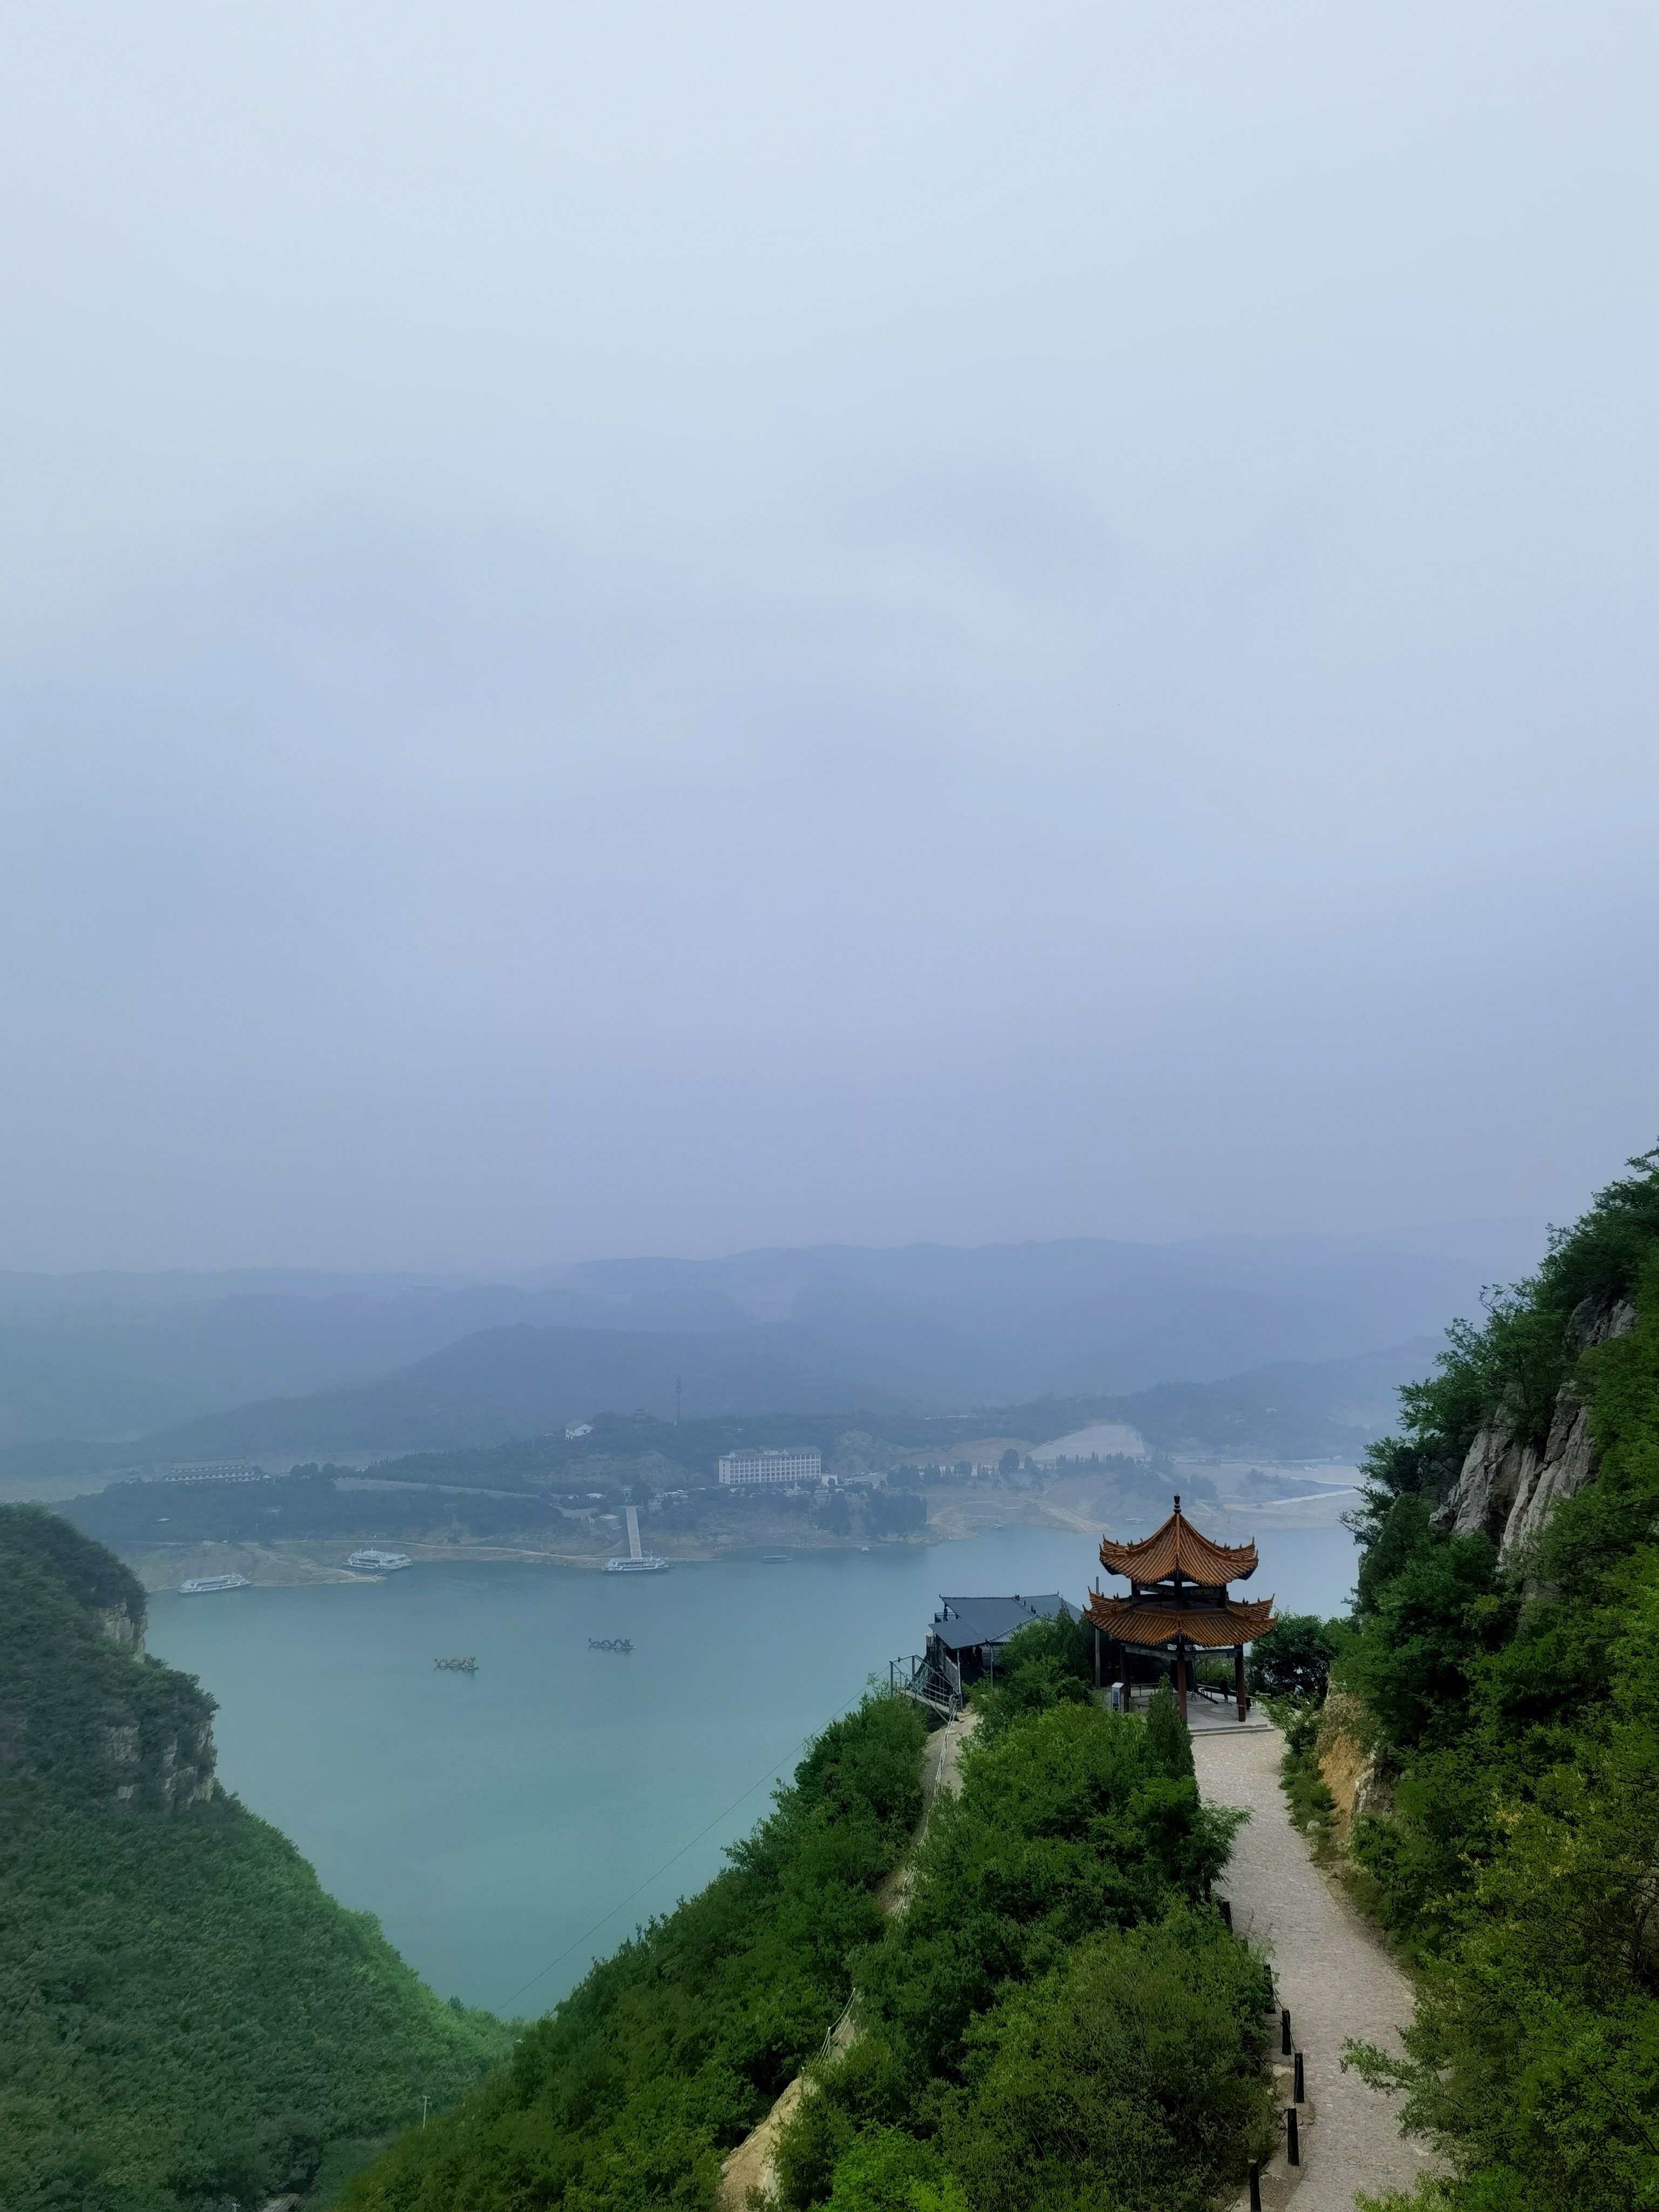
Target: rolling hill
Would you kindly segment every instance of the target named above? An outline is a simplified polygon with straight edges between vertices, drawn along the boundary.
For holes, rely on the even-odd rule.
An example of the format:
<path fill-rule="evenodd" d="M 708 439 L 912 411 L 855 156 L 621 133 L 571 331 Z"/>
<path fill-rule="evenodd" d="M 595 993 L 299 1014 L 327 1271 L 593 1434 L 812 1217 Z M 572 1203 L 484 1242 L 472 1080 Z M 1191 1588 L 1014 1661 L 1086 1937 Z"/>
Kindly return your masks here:
<path fill-rule="evenodd" d="M 259 1454 L 441 1449 L 556 1431 L 601 1412 L 640 1410 L 672 1420 L 679 1378 L 684 1413 L 696 1419 L 729 1413 L 817 1412 L 853 1405 L 875 1412 L 933 1409 L 927 1381 L 898 1360 L 786 1324 L 715 1334 L 583 1330 L 520 1325 L 477 1333 L 386 1377 L 349 1390 L 263 1401 L 176 1427 L 144 1439 L 144 1457 L 189 1461 Z"/>
<path fill-rule="evenodd" d="M 1475 1312 L 1482 1284 L 1516 1273 L 1537 1234 L 1502 1222 L 1395 1237 L 1213 1239 L 1158 1247 L 1082 1239 L 1020 1245 L 763 1250 L 708 1261 L 596 1261 L 513 1284 L 260 1269 L 210 1274 L 46 1276 L 0 1273 L 0 1447 L 60 1438 L 127 1440 L 268 1400 L 349 1394 L 480 1334 L 518 1328 L 702 1342 L 696 1351 L 637 1346 L 638 1368 L 596 1340 L 592 1377 L 574 1391 L 577 1405 L 658 1403 L 664 1362 L 709 1376 L 708 1404 L 767 1410 L 780 1387 L 833 1388 L 836 1403 L 963 1406 L 1054 1395 L 1123 1395 L 1168 1382 L 1209 1382 L 1269 1362 L 1336 1360 L 1441 1330 L 1454 1316 Z"/>

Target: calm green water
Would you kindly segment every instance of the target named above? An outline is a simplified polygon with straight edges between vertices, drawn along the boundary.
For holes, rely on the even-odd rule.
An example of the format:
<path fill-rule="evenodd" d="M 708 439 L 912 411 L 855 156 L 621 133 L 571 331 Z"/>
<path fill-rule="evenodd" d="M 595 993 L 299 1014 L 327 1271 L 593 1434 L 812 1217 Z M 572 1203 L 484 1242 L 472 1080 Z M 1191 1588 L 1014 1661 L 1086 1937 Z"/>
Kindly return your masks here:
<path fill-rule="evenodd" d="M 718 1871 L 723 1846 L 753 1826 L 806 1736 L 852 1702 L 891 1656 L 917 1651 L 939 1594 L 1054 1590 L 1080 1597 L 1095 1571 L 1096 1538 L 1017 1527 L 966 1543 L 794 1556 L 786 1566 L 735 1558 L 639 1578 L 502 1563 L 422 1565 L 374 1584 L 259 1589 L 152 1601 L 151 1650 L 200 1678 L 221 1703 L 216 1726 L 222 1781 L 292 1838 L 343 1904 L 379 1915 L 392 1942 L 440 1993 L 517 2014 L 544 2010 L 650 1914 L 664 1911 Z M 1352 1540 L 1341 1529 L 1283 1531 L 1262 1539 L 1263 1565 L 1254 1585 L 1289 1610 L 1337 1611 L 1352 1580 Z M 436 1671 L 434 1656 L 475 1654 L 476 1677 Z M 588 1637 L 631 1637 L 631 1656 L 589 1651 Z"/>

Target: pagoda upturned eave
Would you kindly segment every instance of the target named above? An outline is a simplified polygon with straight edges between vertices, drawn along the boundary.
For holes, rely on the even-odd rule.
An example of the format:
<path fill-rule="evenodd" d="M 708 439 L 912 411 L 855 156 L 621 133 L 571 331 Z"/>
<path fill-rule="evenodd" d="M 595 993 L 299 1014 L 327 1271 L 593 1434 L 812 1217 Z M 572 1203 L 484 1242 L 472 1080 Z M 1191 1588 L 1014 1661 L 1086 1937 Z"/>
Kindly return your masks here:
<path fill-rule="evenodd" d="M 1153 1650 L 1179 1639 L 1202 1648 L 1224 1648 L 1248 1643 L 1266 1633 L 1273 1622 L 1273 1600 L 1243 1601 L 1228 1599 L 1192 1605 L 1158 1601 L 1147 1596 L 1111 1597 L 1091 1592 L 1084 1614 L 1088 1622 L 1121 1644 Z"/>
<path fill-rule="evenodd" d="M 1258 1558 L 1254 1540 L 1236 1547 L 1217 1544 L 1194 1528 L 1182 1514 L 1177 1495 L 1173 1513 L 1146 1539 L 1121 1543 L 1103 1537 L 1099 1551 L 1100 1563 L 1110 1572 L 1126 1577 L 1135 1586 L 1173 1580 L 1177 1583 L 1222 1588 L 1233 1579 L 1247 1579 L 1256 1571 Z"/>

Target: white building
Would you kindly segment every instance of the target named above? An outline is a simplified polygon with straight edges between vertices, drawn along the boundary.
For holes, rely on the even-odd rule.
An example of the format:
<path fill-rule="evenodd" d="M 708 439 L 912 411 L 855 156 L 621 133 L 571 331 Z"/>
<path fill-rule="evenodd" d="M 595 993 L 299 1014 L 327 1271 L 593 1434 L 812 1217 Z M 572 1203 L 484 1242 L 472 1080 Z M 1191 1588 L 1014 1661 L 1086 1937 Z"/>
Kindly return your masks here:
<path fill-rule="evenodd" d="M 765 1448 L 730 1453 L 719 1458 L 719 1483 L 724 1486 L 785 1486 L 805 1483 L 818 1484 L 822 1478 L 822 1454 L 817 1448 Z"/>

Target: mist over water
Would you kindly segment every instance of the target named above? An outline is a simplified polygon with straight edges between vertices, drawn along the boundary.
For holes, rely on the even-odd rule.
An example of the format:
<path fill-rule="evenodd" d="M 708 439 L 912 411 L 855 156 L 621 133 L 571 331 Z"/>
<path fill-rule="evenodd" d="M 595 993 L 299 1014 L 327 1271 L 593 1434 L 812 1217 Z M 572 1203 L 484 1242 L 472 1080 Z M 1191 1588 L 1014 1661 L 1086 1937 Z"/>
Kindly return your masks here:
<path fill-rule="evenodd" d="M 216 1598 L 153 1600 L 151 1650 L 200 1678 L 222 1705 L 216 1722 L 222 1782 L 292 1839 L 343 1904 L 377 1914 L 395 1946 L 441 1995 L 526 2016 L 549 2008 L 647 1916 L 667 1911 L 718 1872 L 724 1847 L 754 1826 L 809 1735 L 851 1703 L 891 1656 L 917 1651 L 940 1593 L 1084 1591 L 1096 1575 L 1096 1537 L 1022 1526 L 958 1544 L 801 1554 L 781 1566 L 737 1557 L 640 1578 L 494 1563 L 421 1565 L 374 1585 L 255 1588 Z M 1249 1594 L 1275 1595 L 1282 1610 L 1337 1612 L 1350 1589 L 1355 1553 L 1346 1530 L 1260 1531 L 1262 1563 Z M 476 1677 L 436 1670 L 435 1657 L 476 1655 Z M 589 1650 L 588 1638 L 631 1638 L 629 1656 Z"/>

